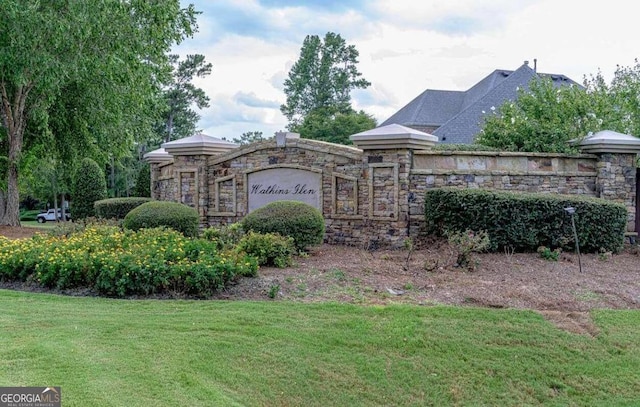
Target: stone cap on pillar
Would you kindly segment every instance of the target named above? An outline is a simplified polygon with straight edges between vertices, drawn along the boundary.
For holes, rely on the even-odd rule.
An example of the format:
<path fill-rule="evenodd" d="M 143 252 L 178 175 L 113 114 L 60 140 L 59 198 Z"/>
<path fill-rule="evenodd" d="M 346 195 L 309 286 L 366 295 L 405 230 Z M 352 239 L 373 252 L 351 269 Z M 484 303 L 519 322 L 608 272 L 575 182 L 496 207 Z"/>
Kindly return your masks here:
<path fill-rule="evenodd" d="M 174 156 L 212 155 L 216 155 L 224 153 L 238 147 L 238 145 L 215 137 L 209 136 L 203 133 L 198 133 L 198 134 L 188 137 L 164 143 L 162 145 L 166 152 Z"/>
<path fill-rule="evenodd" d="M 579 142 L 578 146 L 584 153 L 607 153 L 630 154 L 635 154 L 640 153 L 640 138 L 630 135 L 608 130 L 604 130 L 591 134 L 590 134 Z"/>
<path fill-rule="evenodd" d="M 149 152 L 143 155 L 143 159 L 147 162 L 154 164 L 163 164 L 171 162 L 174 158 L 166 152 L 164 148 L 160 148 Z"/>
<path fill-rule="evenodd" d="M 349 136 L 355 146 L 363 150 L 380 149 L 411 149 L 418 150 L 431 149 L 438 141 L 438 137 L 433 135 L 397 124 L 390 124 L 390 125 L 379 127 Z"/>

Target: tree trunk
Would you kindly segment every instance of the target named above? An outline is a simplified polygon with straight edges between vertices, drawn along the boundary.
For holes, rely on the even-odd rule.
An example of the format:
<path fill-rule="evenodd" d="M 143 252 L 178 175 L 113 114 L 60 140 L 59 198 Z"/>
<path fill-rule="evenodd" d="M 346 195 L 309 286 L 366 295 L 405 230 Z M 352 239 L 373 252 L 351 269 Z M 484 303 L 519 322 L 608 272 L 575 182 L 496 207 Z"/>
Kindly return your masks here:
<path fill-rule="evenodd" d="M 172 107 L 169 113 L 169 115 L 167 123 L 167 134 L 164 142 L 168 142 L 172 141 L 173 126 L 174 114 L 173 107 Z"/>
<path fill-rule="evenodd" d="M 19 163 L 23 145 L 23 140 L 26 120 L 25 115 L 25 109 L 27 96 L 34 85 L 30 84 L 16 87 L 13 99 L 13 103 L 10 102 L 7 90 L 7 86 L 4 82 L 0 82 L 0 99 L 2 103 L 2 117 L 3 123 L 7 131 L 9 148 L 6 202 L 5 212 L 0 220 L 0 225 L 16 226 L 20 226 L 19 215 Z"/>
<path fill-rule="evenodd" d="M 5 191 L 0 189 L 0 218 L 1 220 L 4 216 L 5 211 L 6 213 L 6 195 Z"/>
<path fill-rule="evenodd" d="M 5 212 L 0 222 L 0 224 L 10 226 L 20 226 L 19 215 L 19 172 L 18 174 L 19 159 L 22 147 L 23 135 L 23 126 L 18 126 L 15 130 L 13 135 L 9 133 L 9 145 L 8 168 L 7 185 L 6 208 Z"/>
<path fill-rule="evenodd" d="M 16 162 L 10 158 L 9 165 L 6 204 L 6 209 L 0 224 L 10 226 L 20 226 L 19 215 L 19 198 L 18 175 L 18 166 Z"/>
<path fill-rule="evenodd" d="M 55 221 L 58 222 L 61 220 L 58 217 L 58 206 L 57 197 L 57 193 L 54 193 L 54 207 Z"/>

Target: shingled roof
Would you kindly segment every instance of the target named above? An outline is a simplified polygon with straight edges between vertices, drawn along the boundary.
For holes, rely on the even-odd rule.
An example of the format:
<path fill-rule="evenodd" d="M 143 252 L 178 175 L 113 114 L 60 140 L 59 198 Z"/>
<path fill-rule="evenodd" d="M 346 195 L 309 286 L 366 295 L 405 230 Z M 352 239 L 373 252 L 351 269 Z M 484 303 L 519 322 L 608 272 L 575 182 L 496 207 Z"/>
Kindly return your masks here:
<path fill-rule="evenodd" d="M 572 84 L 581 86 L 564 75 L 538 73 L 526 62 L 515 71 L 503 70 L 496 70 L 466 91 L 426 90 L 380 125 L 398 124 L 436 135 L 442 143 L 473 143 L 474 138 L 480 131 L 484 120 L 483 116 L 490 113 L 508 100 L 515 100 L 519 89 L 527 89 L 531 80 L 536 77 L 549 77 L 557 87 Z"/>

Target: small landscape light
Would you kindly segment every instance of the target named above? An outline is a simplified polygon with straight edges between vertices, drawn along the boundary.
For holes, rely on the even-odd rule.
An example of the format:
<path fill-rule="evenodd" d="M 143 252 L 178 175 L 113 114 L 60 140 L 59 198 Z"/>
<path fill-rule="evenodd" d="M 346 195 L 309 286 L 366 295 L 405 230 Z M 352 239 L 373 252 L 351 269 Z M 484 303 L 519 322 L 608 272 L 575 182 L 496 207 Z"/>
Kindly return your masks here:
<path fill-rule="evenodd" d="M 579 271 L 582 272 L 581 261 L 578 238 L 573 214 L 574 215 L 576 211 L 574 207 L 567 207 L 563 209 L 570 215 L 571 219 L 573 232 L 576 246 L 576 251 L 578 255 L 579 265 Z"/>

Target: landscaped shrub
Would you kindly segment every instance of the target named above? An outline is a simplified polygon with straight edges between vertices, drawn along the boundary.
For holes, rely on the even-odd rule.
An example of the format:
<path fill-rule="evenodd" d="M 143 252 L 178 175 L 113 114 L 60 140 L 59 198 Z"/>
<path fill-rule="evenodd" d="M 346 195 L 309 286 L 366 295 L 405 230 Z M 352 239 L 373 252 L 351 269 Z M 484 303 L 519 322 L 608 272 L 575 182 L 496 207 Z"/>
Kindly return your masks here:
<path fill-rule="evenodd" d="M 219 250 L 229 250 L 233 248 L 238 244 L 245 233 L 240 223 L 232 223 L 234 224 L 216 227 L 210 227 L 203 230 L 201 234 L 202 238 L 216 242 L 217 246 Z"/>
<path fill-rule="evenodd" d="M 472 271 L 478 266 L 478 260 L 472 254 L 486 251 L 490 244 L 490 239 L 488 233 L 485 231 L 476 232 L 471 230 L 459 231 L 455 232 L 453 231 L 445 230 L 445 235 L 451 245 L 457 252 L 456 266 Z"/>
<path fill-rule="evenodd" d="M 258 267 L 255 258 L 244 255 L 220 255 L 215 248 L 215 243 L 202 239 L 190 239 L 171 229 L 148 229 L 137 231 L 122 231 L 116 227 L 90 227 L 68 237 L 60 237 L 37 235 L 31 239 L 10 240 L 0 237 L 0 280 L 29 280 L 47 287 L 62 289 L 88 287 L 105 296 L 145 295 L 166 292 L 204 296 L 222 288 L 239 275 L 255 275 Z"/>
<path fill-rule="evenodd" d="M 131 210 L 124 218 L 123 225 L 124 229 L 138 230 L 143 228 L 168 227 L 180 232 L 189 237 L 194 237 L 198 235 L 199 217 L 196 210 L 183 204 L 165 201 L 149 201 Z"/>
<path fill-rule="evenodd" d="M 293 237 L 285 237 L 275 233 L 268 233 L 264 234 L 251 231 L 241 239 L 236 248 L 237 252 L 243 252 L 256 258 L 259 265 L 274 266 L 281 268 L 287 267 L 292 264 L 292 256 L 296 253 Z"/>
<path fill-rule="evenodd" d="M 94 202 L 107 198 L 107 190 L 105 177 L 103 171 L 95 161 L 86 157 L 81 161 L 80 165 L 75 174 L 71 204 L 71 212 L 74 220 L 95 216 Z"/>
<path fill-rule="evenodd" d="M 518 251 L 535 252 L 538 247 L 560 248 L 566 251 L 576 250 L 571 223 L 571 217 L 563 208 L 571 207 L 575 208 L 575 221 L 580 247 L 584 252 L 597 252 L 603 249 L 607 251 L 619 252 L 623 246 L 624 233 L 627 222 L 627 211 L 623 205 L 602 199 L 546 194 L 523 194 L 472 189 L 455 189 L 441 188 L 428 191 L 425 197 L 425 213 L 428 232 L 441 235 L 446 231 L 485 230 L 490 236 L 490 250 L 514 249 Z"/>
<path fill-rule="evenodd" d="M 48 235 L 56 237 L 61 237 L 63 236 L 68 237 L 73 234 L 81 232 L 88 228 L 96 228 L 108 226 L 111 227 L 120 227 L 119 221 L 112 219 L 105 219 L 92 217 L 88 217 L 74 222 L 59 222 L 52 228 L 47 230 Z"/>
<path fill-rule="evenodd" d="M 247 232 L 251 230 L 261 233 L 277 233 L 283 236 L 289 236 L 293 238 L 297 250 L 305 250 L 308 246 L 320 244 L 323 240 L 325 229 L 324 219 L 321 212 L 315 208 L 305 203 L 296 201 L 275 201 L 255 210 L 247 215 L 241 222 L 243 229 Z"/>
<path fill-rule="evenodd" d="M 144 163 L 140 169 L 137 176 L 135 187 L 133 192 L 136 197 L 151 197 L 151 184 L 150 167 L 149 163 Z"/>
<path fill-rule="evenodd" d="M 152 201 L 152 198 L 136 197 L 125 197 L 121 198 L 113 198 L 101 200 L 94 203 L 95 212 L 97 217 L 105 219 L 124 219 L 127 214 L 133 209 L 144 203 Z"/>
<path fill-rule="evenodd" d="M 37 215 L 42 212 L 39 210 L 26 210 L 20 212 L 19 220 L 22 221 L 36 221 L 37 219 Z"/>

